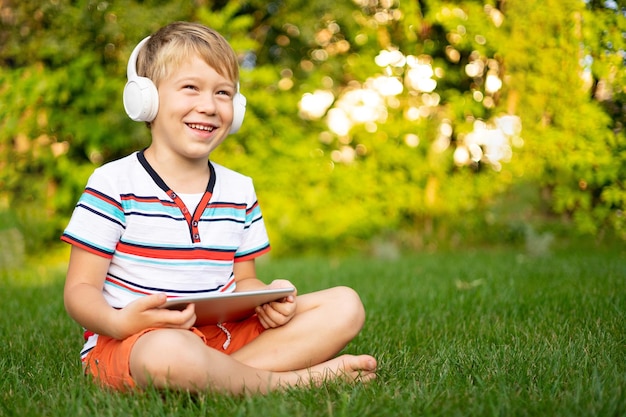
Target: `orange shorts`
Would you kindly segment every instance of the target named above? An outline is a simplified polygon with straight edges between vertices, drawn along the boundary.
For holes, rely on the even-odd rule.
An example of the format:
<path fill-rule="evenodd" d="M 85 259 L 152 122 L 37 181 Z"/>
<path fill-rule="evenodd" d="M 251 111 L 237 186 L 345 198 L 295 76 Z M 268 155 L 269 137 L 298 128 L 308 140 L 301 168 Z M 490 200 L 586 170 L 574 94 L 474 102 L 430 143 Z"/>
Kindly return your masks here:
<path fill-rule="evenodd" d="M 148 332 L 158 330 L 158 328 L 148 328 L 125 339 L 119 340 L 107 336 L 99 335 L 96 345 L 87 355 L 83 362 L 85 374 L 91 375 L 98 384 L 118 390 L 133 389 L 136 385 L 131 375 L 129 362 L 131 351 L 135 343 L 140 337 Z M 202 339 L 206 346 L 216 349 L 229 355 L 235 352 L 256 338 L 265 330 L 255 314 L 254 316 L 239 322 L 225 323 L 221 325 L 226 328 L 226 332 L 216 325 L 193 327 L 189 330 Z M 230 341 L 228 345 L 224 345 L 229 338 L 227 331 L 230 335 Z"/>

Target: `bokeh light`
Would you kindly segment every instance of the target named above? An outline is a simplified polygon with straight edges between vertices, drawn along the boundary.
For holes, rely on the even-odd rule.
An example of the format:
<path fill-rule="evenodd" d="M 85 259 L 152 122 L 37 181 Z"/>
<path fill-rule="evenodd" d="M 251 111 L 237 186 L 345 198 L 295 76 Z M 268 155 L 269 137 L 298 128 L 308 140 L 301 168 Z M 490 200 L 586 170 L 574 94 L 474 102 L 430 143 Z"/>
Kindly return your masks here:
<path fill-rule="evenodd" d="M 311 120 L 325 120 L 330 133 L 336 135 L 341 146 L 330 154 L 333 163 L 352 163 L 357 156 L 366 154 L 356 151 L 356 145 L 351 145 L 350 131 L 358 124 L 372 134 L 378 130 L 378 125 L 387 121 L 391 112 L 400 112 L 408 122 L 422 123 L 445 114 L 441 96 L 437 91 L 438 81 L 445 77 L 445 69 L 434 65 L 434 58 L 426 54 L 418 55 L 405 54 L 396 47 L 391 46 L 380 51 L 373 60 L 383 73 L 368 77 L 364 83 L 353 81 L 336 97 L 331 90 L 332 86 L 325 86 L 326 89 L 304 94 L 299 103 L 300 117 Z M 470 132 L 456 133 L 454 123 L 447 119 L 440 120 L 438 132 L 431 139 L 430 147 L 434 152 L 441 153 L 453 147 L 453 162 L 458 166 L 482 164 L 491 166 L 496 172 L 502 168 L 502 164 L 511 160 L 513 148 L 522 146 L 521 121 L 517 115 L 503 115 L 486 121 L 476 117 Z M 467 63 L 461 69 L 472 81 L 469 93 L 473 100 L 489 110 L 496 108 L 500 91 L 504 88 L 500 64 L 496 59 L 487 57 L 475 49 L 469 54 Z M 313 60 L 322 61 L 329 57 L 329 45 L 336 44 L 338 28 L 331 24 L 317 34 L 317 42 L 322 48 L 315 50 L 312 55 Z M 453 45 L 460 44 L 467 33 L 465 26 L 459 24 L 449 35 L 450 45 L 445 48 L 446 58 L 453 63 L 458 63 L 462 60 L 461 52 Z M 407 132 L 402 136 L 404 144 L 411 148 L 418 147 L 423 140 L 413 132 Z M 503 15 L 494 7 L 485 7 L 485 11 L 496 26 L 502 25 Z M 463 10 L 456 8 L 443 8 L 441 12 L 453 15 L 462 20 L 468 19 Z M 354 1 L 364 7 L 371 6 L 370 1 Z M 476 42 L 484 45 L 485 38 L 477 35 Z M 380 16 L 380 24 L 393 15 Z"/>

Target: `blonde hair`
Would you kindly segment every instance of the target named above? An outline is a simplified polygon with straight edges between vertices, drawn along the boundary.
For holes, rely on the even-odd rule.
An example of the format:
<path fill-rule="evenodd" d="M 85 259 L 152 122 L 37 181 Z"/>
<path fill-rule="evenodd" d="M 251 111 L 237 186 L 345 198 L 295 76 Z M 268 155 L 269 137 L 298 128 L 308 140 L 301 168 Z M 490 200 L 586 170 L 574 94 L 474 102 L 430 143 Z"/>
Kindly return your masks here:
<path fill-rule="evenodd" d="M 157 87 L 161 80 L 167 77 L 172 68 L 177 68 L 193 55 L 197 55 L 222 76 L 238 84 L 239 70 L 237 57 L 233 49 L 223 36 L 214 30 L 198 23 L 186 22 L 174 22 L 158 30 L 143 47 L 139 53 L 137 61 L 137 73 L 152 80 Z"/>

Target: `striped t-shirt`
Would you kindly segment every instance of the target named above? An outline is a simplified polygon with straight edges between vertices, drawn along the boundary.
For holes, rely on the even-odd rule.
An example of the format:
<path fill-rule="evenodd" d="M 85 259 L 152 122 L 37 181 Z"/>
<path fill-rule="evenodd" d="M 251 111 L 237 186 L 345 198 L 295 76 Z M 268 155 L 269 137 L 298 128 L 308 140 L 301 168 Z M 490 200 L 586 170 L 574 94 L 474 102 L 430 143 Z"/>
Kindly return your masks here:
<path fill-rule="evenodd" d="M 211 173 L 209 184 L 196 209 L 188 210 L 181 198 L 169 188 L 148 163 L 141 151 L 109 163 L 95 170 L 75 208 L 70 221 L 60 239 L 111 260 L 103 290 L 104 297 L 112 307 L 119 308 L 144 295 L 162 292 L 169 296 L 198 295 L 214 292 L 232 292 L 235 288 L 233 269 L 234 262 L 250 260 L 270 250 L 268 237 L 251 179 L 217 164 L 209 162 Z M 83 354 L 95 345 L 97 334 L 87 341 Z"/>

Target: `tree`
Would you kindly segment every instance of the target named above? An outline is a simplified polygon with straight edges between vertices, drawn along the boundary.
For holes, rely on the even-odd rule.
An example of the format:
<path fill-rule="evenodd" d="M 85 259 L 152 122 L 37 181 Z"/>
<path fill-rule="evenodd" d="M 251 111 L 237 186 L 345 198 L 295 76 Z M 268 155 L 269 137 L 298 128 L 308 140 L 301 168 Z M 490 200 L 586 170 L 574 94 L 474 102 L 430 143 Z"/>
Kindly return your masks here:
<path fill-rule="evenodd" d="M 399 2 L 391 0 L 295 1 L 153 1 L 120 0 L 108 2 L 58 0 L 53 2 L 3 2 L 0 29 L 0 139 L 0 211 L 13 211 L 31 248 L 58 236 L 93 167 L 148 144 L 148 129 L 126 119 L 121 102 L 127 57 L 137 41 L 171 20 L 197 20 L 222 32 L 241 56 L 241 87 L 249 102 L 242 131 L 228 139 L 211 157 L 254 178 L 276 253 L 328 250 L 357 246 L 385 233 L 406 236 L 415 247 L 442 240 L 506 239 L 515 234 L 518 222 L 530 221 L 527 213 L 504 216 L 493 207 L 501 196 L 517 192 L 520 183 L 542 195 L 549 210 L 572 219 L 580 232 L 614 231 L 626 238 L 624 219 L 624 42 L 624 6 L 619 2 L 532 0 Z"/>

